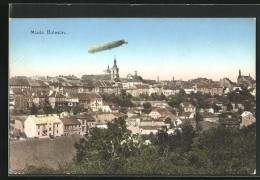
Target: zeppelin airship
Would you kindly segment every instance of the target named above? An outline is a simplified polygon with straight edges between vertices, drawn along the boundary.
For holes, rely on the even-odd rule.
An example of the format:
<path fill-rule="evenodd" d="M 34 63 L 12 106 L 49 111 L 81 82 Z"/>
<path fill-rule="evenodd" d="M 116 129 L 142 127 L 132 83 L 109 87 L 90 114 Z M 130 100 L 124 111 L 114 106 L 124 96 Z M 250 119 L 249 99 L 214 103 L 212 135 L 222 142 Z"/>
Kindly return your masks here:
<path fill-rule="evenodd" d="M 93 53 L 93 54 L 97 52 L 108 50 L 112 50 L 110 49 L 118 47 L 124 44 L 125 44 L 129 43 L 127 42 L 123 39 L 124 40 L 113 41 L 97 45 L 90 48 L 88 50 L 89 53 Z"/>

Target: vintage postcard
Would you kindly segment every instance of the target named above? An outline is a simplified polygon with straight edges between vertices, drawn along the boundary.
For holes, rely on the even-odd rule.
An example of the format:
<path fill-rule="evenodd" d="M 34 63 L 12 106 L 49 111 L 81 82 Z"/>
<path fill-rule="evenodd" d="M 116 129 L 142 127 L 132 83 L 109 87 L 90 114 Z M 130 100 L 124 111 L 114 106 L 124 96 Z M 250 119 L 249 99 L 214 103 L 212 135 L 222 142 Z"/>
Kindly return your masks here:
<path fill-rule="evenodd" d="M 256 173 L 256 53 L 256 18 L 9 18 L 9 174 L 27 174 L 128 175 L 251 175 Z"/>

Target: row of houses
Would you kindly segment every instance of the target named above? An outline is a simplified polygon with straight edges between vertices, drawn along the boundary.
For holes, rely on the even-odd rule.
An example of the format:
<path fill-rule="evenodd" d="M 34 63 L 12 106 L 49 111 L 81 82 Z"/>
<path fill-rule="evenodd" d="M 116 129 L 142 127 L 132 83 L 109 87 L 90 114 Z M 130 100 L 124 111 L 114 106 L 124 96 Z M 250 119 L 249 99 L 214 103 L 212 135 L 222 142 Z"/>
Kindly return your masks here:
<path fill-rule="evenodd" d="M 138 109 L 129 109 L 129 115 L 117 112 L 95 112 L 91 114 L 83 114 L 75 115 L 67 113 L 61 113 L 60 115 L 54 114 L 39 115 L 19 116 L 10 116 L 10 123 L 13 134 L 19 132 L 19 137 L 23 132 L 27 138 L 43 138 L 53 136 L 53 137 L 64 136 L 75 134 L 83 135 L 89 132 L 90 129 L 94 127 L 101 128 L 107 128 L 107 123 L 116 118 L 122 117 L 126 118 L 127 128 L 132 131 L 133 134 L 148 135 L 151 133 L 156 134 L 161 128 L 166 127 L 169 129 L 168 133 L 174 133 L 176 129 L 181 130 L 183 124 L 190 123 L 195 131 L 199 126 L 202 130 L 206 130 L 212 127 L 222 126 L 227 127 L 240 127 L 247 126 L 255 122 L 255 118 L 251 112 L 245 111 L 241 116 L 241 120 L 235 119 L 230 117 L 226 118 L 220 118 L 215 114 L 207 111 L 198 113 L 202 119 L 198 122 L 196 121 L 194 111 L 193 113 L 195 107 L 187 103 L 183 103 L 186 110 L 179 116 L 174 115 L 166 108 L 155 108 L 148 114 L 141 114 Z"/>
<path fill-rule="evenodd" d="M 59 115 L 55 114 L 38 115 L 20 116 L 10 116 L 10 121 L 11 129 L 25 134 L 27 138 L 47 138 L 51 136 L 55 137 L 71 135 L 72 134 L 84 135 L 89 132 L 90 129 L 94 127 L 103 128 L 107 128 L 107 123 L 112 121 L 113 119 L 126 116 L 122 113 L 95 113 L 91 115 L 89 114 L 72 115 L 68 113 L 64 112 Z"/>
<path fill-rule="evenodd" d="M 65 94 L 60 93 L 56 91 L 31 90 L 21 89 L 10 89 L 9 104 L 10 110 L 15 109 L 13 108 L 21 109 L 25 109 L 32 106 L 33 102 L 36 106 L 36 107 L 43 108 L 46 103 L 48 103 L 53 107 L 51 108 L 60 107 L 66 107 L 68 106 L 73 107 L 79 105 L 80 105 L 87 109 L 92 109 L 92 111 L 97 111 L 103 108 L 103 100 L 101 96 L 96 93 L 84 93 L 68 92 Z"/>
<path fill-rule="evenodd" d="M 55 81 L 49 81 L 35 80 L 23 78 L 19 79 L 15 78 L 10 79 L 9 84 L 10 84 L 10 88 L 15 89 L 47 90 L 56 91 L 62 94 L 64 94 L 69 91 L 72 91 L 76 93 L 91 93 L 104 94 L 102 93 L 111 94 L 120 94 L 121 89 L 125 89 L 127 92 L 133 96 L 138 96 L 141 94 L 147 94 L 151 95 L 152 93 L 163 94 L 166 96 L 176 95 L 182 88 L 186 94 L 187 94 L 200 92 L 204 94 L 219 95 L 226 94 L 229 92 L 234 91 L 237 87 L 231 82 L 232 86 L 222 79 L 218 82 L 213 82 L 201 83 L 196 81 L 188 82 L 183 82 L 179 84 L 175 81 L 168 83 L 159 82 L 155 83 L 149 84 L 145 81 L 138 79 L 129 79 L 117 78 L 109 80 L 99 80 L 92 82 L 86 82 L 74 83 L 65 78 L 60 77 Z M 252 94 L 254 94 L 255 88 L 251 88 Z"/>

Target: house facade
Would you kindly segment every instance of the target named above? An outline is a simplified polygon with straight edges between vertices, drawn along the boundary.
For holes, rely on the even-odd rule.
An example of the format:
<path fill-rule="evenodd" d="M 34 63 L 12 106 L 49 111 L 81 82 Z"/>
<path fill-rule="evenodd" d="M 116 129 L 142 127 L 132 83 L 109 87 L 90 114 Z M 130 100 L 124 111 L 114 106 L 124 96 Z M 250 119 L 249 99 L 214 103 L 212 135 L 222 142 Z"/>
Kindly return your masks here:
<path fill-rule="evenodd" d="M 48 138 L 50 135 L 55 137 L 63 135 L 63 124 L 58 115 L 56 114 L 49 114 L 47 115 L 32 115 L 28 116 L 24 123 L 24 131 L 27 136 L 27 137 L 32 138 L 36 137 L 41 138 Z"/>

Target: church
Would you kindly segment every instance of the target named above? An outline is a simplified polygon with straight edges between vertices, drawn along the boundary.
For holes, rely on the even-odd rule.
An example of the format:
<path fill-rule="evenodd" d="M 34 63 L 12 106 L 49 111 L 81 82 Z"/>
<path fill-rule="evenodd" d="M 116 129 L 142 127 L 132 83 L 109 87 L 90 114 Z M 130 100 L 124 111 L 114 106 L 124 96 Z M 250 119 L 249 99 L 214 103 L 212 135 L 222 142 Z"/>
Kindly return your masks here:
<path fill-rule="evenodd" d="M 111 79 L 119 78 L 119 67 L 118 69 L 117 65 L 116 56 L 114 59 L 114 64 L 112 68 L 111 67 L 111 71 L 108 64 L 108 68 L 104 70 L 104 71 L 106 75 L 110 75 L 111 77 Z"/>
<path fill-rule="evenodd" d="M 83 75 L 82 78 L 83 80 L 90 81 L 107 80 L 112 80 L 116 78 L 119 78 L 119 68 L 117 66 L 117 61 L 115 56 L 114 60 L 114 64 L 112 68 L 110 70 L 109 66 L 104 70 L 104 74 L 94 75 Z"/>
<path fill-rule="evenodd" d="M 237 78 L 237 84 L 240 85 L 245 86 L 249 86 L 254 87 L 255 85 L 255 81 L 250 75 L 249 73 L 249 76 L 243 76 L 241 75 L 241 71 L 239 68 L 239 74 Z"/>

